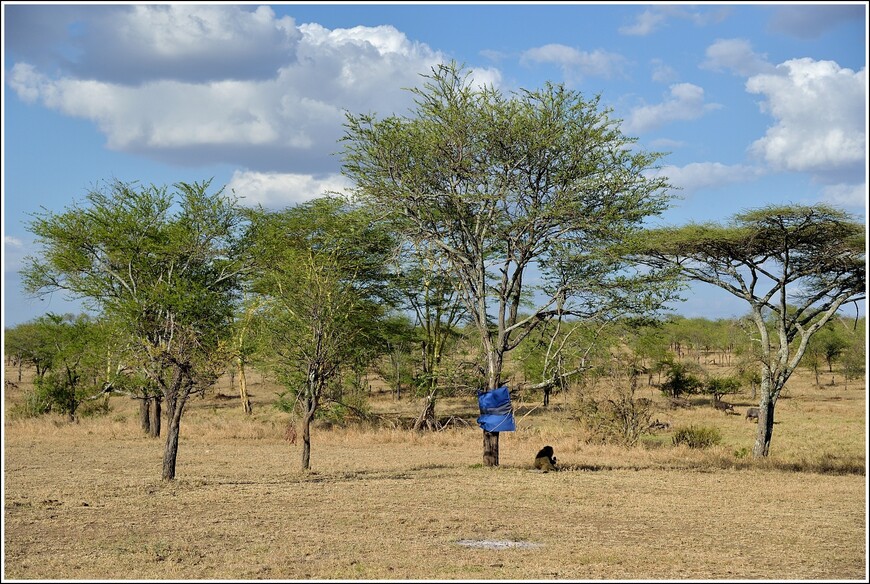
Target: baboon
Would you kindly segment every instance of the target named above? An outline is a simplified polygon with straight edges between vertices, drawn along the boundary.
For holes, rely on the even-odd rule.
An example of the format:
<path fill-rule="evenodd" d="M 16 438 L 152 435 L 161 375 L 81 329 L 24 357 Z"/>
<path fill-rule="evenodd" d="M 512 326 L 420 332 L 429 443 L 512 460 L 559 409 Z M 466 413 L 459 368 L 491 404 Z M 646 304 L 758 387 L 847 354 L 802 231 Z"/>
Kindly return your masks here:
<path fill-rule="evenodd" d="M 756 407 L 752 407 L 747 409 L 745 417 L 746 420 L 754 419 L 757 423 L 759 419 L 760 409 Z"/>
<path fill-rule="evenodd" d="M 534 464 L 534 468 L 546 472 L 558 470 L 556 466 L 556 459 L 553 448 L 548 445 L 544 447 L 537 453 Z"/>

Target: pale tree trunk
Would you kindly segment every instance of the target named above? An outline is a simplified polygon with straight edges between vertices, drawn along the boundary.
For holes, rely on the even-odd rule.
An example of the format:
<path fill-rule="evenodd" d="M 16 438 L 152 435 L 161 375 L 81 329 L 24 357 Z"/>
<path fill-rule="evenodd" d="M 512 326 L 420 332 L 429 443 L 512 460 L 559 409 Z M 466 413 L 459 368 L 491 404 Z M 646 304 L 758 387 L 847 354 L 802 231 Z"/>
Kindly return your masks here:
<path fill-rule="evenodd" d="M 424 428 L 430 431 L 437 430 L 437 422 L 435 416 L 435 407 L 437 390 L 436 388 L 432 388 L 426 398 L 426 402 L 422 411 L 415 422 L 413 430 L 418 431 L 422 431 Z"/>
<path fill-rule="evenodd" d="M 240 355 L 237 359 L 237 366 L 239 381 L 239 387 L 240 397 L 244 412 L 249 415 L 252 413 L 252 406 L 247 391 L 247 386 L 245 369 L 243 360 Z"/>
<path fill-rule="evenodd" d="M 776 394 L 771 391 L 771 381 L 768 375 L 763 375 L 761 385 L 761 402 L 759 408 L 758 424 L 756 437 L 753 448 L 753 457 L 766 457 L 769 453 L 774 425 L 774 416 L 776 400 Z"/>

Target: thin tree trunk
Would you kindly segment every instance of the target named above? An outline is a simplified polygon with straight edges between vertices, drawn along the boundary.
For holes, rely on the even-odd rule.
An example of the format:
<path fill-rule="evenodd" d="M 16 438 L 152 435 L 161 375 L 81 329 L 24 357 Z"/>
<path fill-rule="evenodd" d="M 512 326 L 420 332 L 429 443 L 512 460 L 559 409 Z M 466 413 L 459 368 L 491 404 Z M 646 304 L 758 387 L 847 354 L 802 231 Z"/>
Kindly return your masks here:
<path fill-rule="evenodd" d="M 486 344 L 489 348 L 488 363 L 488 379 L 490 391 L 498 388 L 503 361 L 502 354 L 492 348 L 491 342 L 486 338 Z M 484 431 L 484 439 L 483 444 L 484 448 L 483 457 L 483 462 L 485 466 L 499 466 L 499 433 Z"/>
<path fill-rule="evenodd" d="M 484 442 L 483 446 L 484 452 L 484 466 L 499 466 L 499 433 L 484 431 Z"/>
<path fill-rule="evenodd" d="M 153 398 L 145 397 L 139 401 L 139 413 L 140 425 L 144 433 L 149 434 L 151 430 L 150 417 L 150 400 Z"/>
<path fill-rule="evenodd" d="M 248 415 L 252 414 L 252 406 L 247 391 L 246 375 L 243 361 L 241 357 L 238 357 L 237 365 L 239 380 L 239 385 L 240 397 L 244 411 Z"/>
<path fill-rule="evenodd" d="M 305 414 L 302 419 L 302 457 L 301 464 L 302 470 L 306 471 L 310 469 L 311 438 L 310 433 L 310 426 L 313 415 Z"/>
<path fill-rule="evenodd" d="M 153 438 L 158 438 L 161 434 L 162 406 L 162 396 L 155 396 L 150 399 L 151 404 L 150 409 L 150 430 L 149 435 Z"/>
<path fill-rule="evenodd" d="M 170 402 L 168 405 L 168 415 L 169 425 L 164 452 L 163 461 L 162 480 L 171 480 L 175 479 L 180 429 L 180 423 L 184 406 L 186 400 L 186 396 L 180 396 L 174 406 Z"/>
<path fill-rule="evenodd" d="M 485 338 L 484 345 L 487 349 L 487 360 L 489 391 L 499 388 L 499 383 L 501 379 L 501 369 L 504 362 L 502 354 L 494 348 L 489 338 Z M 498 466 L 498 432 L 488 432 L 484 429 L 483 434 L 483 462 L 484 466 Z"/>
<path fill-rule="evenodd" d="M 305 412 L 302 419 L 302 458 L 301 465 L 303 471 L 308 471 L 310 467 L 311 439 L 310 432 L 310 427 L 317 408 L 317 394 L 306 396 L 304 402 L 305 408 Z M 311 388 L 308 390 L 315 393 L 315 389 Z"/>

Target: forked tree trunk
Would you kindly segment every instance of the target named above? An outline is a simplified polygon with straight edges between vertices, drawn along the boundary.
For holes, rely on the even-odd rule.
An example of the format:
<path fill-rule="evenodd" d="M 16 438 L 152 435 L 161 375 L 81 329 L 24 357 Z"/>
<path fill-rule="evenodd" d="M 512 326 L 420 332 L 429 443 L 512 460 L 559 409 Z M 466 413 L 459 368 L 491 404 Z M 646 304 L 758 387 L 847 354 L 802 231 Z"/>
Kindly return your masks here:
<path fill-rule="evenodd" d="M 182 397 L 180 395 L 175 404 L 169 402 L 167 411 L 169 424 L 164 451 L 162 475 L 162 480 L 171 480 L 175 479 L 180 429 L 180 423 L 184 406 L 186 401 L 186 396 Z M 156 399 L 154 403 L 160 403 Z"/>
<path fill-rule="evenodd" d="M 423 410 L 415 422 L 413 429 L 416 431 L 422 431 L 424 428 L 430 431 L 437 430 L 437 423 L 435 415 L 435 407 L 436 397 L 434 389 L 427 397 Z"/>

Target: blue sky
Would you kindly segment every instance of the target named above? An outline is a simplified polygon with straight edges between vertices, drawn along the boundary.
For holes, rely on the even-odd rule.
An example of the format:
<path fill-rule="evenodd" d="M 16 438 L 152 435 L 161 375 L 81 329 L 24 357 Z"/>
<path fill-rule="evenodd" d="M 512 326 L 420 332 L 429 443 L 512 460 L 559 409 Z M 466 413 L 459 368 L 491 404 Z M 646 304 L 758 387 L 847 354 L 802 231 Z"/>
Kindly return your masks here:
<path fill-rule="evenodd" d="M 162 185 L 213 178 L 213 186 L 227 186 L 250 202 L 277 209 L 348 185 L 340 174 L 339 145 L 345 113 L 407 114 L 412 104 L 408 91 L 436 63 L 455 59 L 473 69 L 477 81 L 492 83 L 504 91 L 536 89 L 549 80 L 600 98 L 642 147 L 667 152 L 662 170 L 682 191 L 661 222 L 722 221 L 745 209 L 776 203 L 830 203 L 866 222 L 867 168 L 867 3 L 681 4 L 512 3 L 170 4 L 73 5 L 5 2 L 3 6 L 3 324 L 10 327 L 50 311 L 78 310 L 59 295 L 37 301 L 24 296 L 18 274 L 25 256 L 38 252 L 26 227 L 32 213 L 44 208 L 60 212 L 104 181 L 115 179 Z M 744 315 L 747 306 L 717 289 L 699 285 L 677 309 L 683 315 L 719 318 Z"/>

